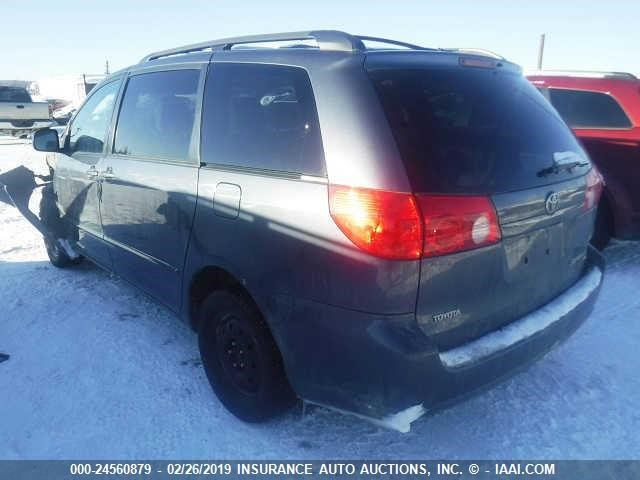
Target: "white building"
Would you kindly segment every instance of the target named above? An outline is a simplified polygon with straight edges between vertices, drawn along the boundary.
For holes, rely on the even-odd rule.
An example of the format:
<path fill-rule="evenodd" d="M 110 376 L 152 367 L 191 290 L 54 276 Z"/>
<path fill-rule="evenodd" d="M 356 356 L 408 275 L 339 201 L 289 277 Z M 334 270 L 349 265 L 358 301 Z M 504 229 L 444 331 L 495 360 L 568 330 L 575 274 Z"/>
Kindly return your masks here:
<path fill-rule="evenodd" d="M 42 99 L 51 99 L 62 100 L 77 107 L 82 102 L 90 90 L 106 76 L 103 74 L 82 74 L 80 75 L 62 75 L 43 78 L 38 80 L 33 87 L 35 95 Z"/>

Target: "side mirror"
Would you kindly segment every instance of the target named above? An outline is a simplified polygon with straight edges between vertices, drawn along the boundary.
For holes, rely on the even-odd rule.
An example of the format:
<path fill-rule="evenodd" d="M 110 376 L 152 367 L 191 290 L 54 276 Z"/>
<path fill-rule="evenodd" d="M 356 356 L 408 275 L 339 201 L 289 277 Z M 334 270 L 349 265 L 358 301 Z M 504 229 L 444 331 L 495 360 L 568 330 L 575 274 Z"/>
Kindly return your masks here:
<path fill-rule="evenodd" d="M 36 131 L 33 137 L 33 148 L 38 151 L 47 152 L 57 152 L 60 150 L 59 146 L 59 142 L 58 133 L 54 130 L 49 128 L 45 128 Z"/>

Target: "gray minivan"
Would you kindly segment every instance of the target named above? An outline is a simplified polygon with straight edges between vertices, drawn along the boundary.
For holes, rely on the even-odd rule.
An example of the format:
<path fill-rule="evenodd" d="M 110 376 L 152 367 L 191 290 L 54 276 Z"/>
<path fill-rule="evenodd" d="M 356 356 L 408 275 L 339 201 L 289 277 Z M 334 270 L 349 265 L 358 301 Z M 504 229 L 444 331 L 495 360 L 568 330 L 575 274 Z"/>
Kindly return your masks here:
<path fill-rule="evenodd" d="M 35 134 L 34 148 L 51 153 L 52 183 L 44 189 L 40 212 L 51 263 L 63 268 L 86 258 L 129 281 L 175 311 L 198 331 L 204 369 L 222 404 L 244 421 L 261 421 L 287 410 L 298 398 L 368 418 L 404 432 L 424 412 L 489 384 L 530 363 L 571 334 L 590 314 L 603 280 L 604 261 L 589 245 L 602 179 L 562 119 L 522 75 L 519 67 L 494 54 L 478 51 L 428 49 L 395 41 L 329 31 L 312 31 L 218 40 L 150 54 L 134 66 L 113 74 L 94 89 L 60 137 L 48 128 Z"/>

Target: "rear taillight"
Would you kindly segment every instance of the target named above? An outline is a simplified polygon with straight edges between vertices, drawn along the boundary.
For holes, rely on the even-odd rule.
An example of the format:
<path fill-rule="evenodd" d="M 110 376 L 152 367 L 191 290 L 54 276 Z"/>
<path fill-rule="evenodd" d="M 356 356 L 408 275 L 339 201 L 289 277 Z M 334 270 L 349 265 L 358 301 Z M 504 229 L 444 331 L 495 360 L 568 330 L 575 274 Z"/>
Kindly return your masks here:
<path fill-rule="evenodd" d="M 331 215 L 337 225 L 350 240 L 359 248 L 375 256 L 392 259 L 418 259 L 421 255 L 423 234 L 421 218 L 416 203 L 415 197 L 411 194 L 332 185 L 329 189 L 329 203 Z"/>
<path fill-rule="evenodd" d="M 583 207 L 583 211 L 587 211 L 598 205 L 604 185 L 603 177 L 593 164 L 591 169 L 586 176 L 586 184 L 585 197 Z"/>
<path fill-rule="evenodd" d="M 451 196 L 417 195 L 418 202 L 424 221 L 424 244 L 423 253 L 426 257 L 442 255 L 473 249 L 499 242 L 501 235 L 497 215 L 494 207 L 489 197 L 471 196 Z"/>
<path fill-rule="evenodd" d="M 500 238 L 500 230 L 496 212 L 491 200 L 486 197 L 413 195 L 409 193 L 401 193 L 333 185 L 329 187 L 329 201 L 331 215 L 337 225 L 356 246 L 370 254 L 383 258 L 408 260 L 453 253 L 481 247 L 498 242 Z"/>

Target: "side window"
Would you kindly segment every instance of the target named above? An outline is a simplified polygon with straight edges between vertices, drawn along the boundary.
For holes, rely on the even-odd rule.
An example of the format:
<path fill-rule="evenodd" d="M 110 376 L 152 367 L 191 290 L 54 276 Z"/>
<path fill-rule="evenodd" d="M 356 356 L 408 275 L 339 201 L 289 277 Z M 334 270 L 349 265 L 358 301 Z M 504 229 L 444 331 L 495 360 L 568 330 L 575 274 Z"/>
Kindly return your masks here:
<path fill-rule="evenodd" d="M 617 101 L 609 95 L 597 92 L 560 89 L 551 88 L 549 92 L 551 102 L 570 127 L 577 128 L 617 128 L 622 129 L 632 127 L 631 122 Z"/>
<path fill-rule="evenodd" d="M 196 100 L 200 70 L 173 70 L 136 75 L 129 78 L 121 104 L 116 130 L 113 153 L 125 155 L 157 157 L 178 160 L 187 160 L 194 126 Z"/>
<path fill-rule="evenodd" d="M 203 104 L 202 160 L 207 163 L 247 167 L 320 176 L 325 176 L 324 158 L 318 119 L 312 87 L 307 73 L 302 68 L 270 65 L 218 63 L 210 66 Z"/>
<path fill-rule="evenodd" d="M 114 81 L 103 86 L 90 97 L 78 112 L 70 128 L 69 135 L 69 143 L 70 153 L 82 152 L 93 153 L 101 153 L 104 147 L 118 91 L 120 85 L 120 81 Z"/>

